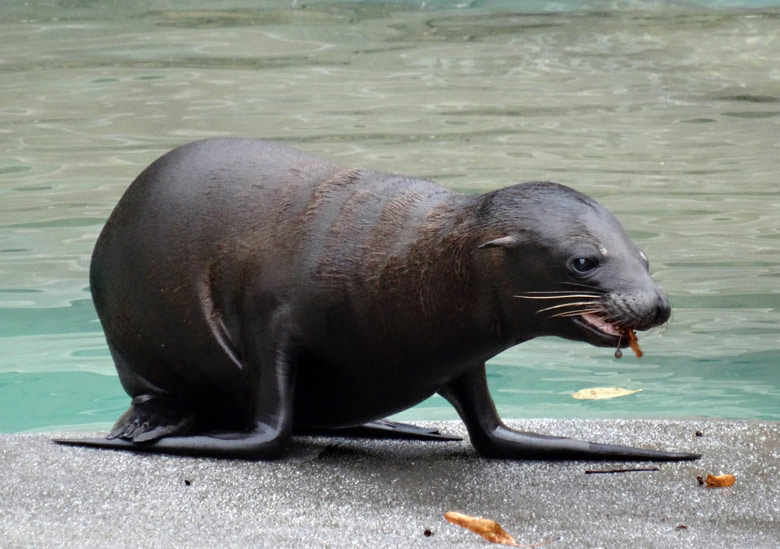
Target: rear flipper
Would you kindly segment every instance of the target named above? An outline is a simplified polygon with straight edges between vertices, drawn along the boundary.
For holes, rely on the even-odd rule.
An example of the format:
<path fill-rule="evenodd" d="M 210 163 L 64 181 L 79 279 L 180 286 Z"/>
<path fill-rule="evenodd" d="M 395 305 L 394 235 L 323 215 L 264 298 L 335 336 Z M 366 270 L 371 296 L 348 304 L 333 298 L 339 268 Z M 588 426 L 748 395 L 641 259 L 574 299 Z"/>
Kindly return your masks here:
<path fill-rule="evenodd" d="M 168 436 L 181 436 L 205 431 L 193 410 L 189 409 L 185 404 L 172 398 L 161 395 L 141 395 L 134 398 L 129 409 L 119 418 L 106 438 L 110 440 L 119 439 L 135 442 L 150 442 Z"/>
<path fill-rule="evenodd" d="M 162 395 L 142 395 L 134 398 L 130 407 L 118 420 L 106 439 L 55 439 L 55 442 L 66 445 L 150 453 L 158 453 L 193 456 L 205 456 L 253 460 L 277 457 L 281 452 L 282 441 L 276 429 L 264 424 L 258 424 L 255 429 L 246 432 L 210 433 L 206 422 L 202 420 L 182 402 Z"/>
<path fill-rule="evenodd" d="M 395 422 L 384 419 L 359 426 L 339 429 L 307 428 L 296 430 L 295 434 L 330 436 L 353 438 L 390 439 L 420 440 L 433 441 L 458 441 L 463 439 L 459 437 L 440 433 L 437 429 L 427 428 L 409 424 Z"/>
<path fill-rule="evenodd" d="M 487 457 L 513 459 L 560 460 L 612 460 L 675 461 L 700 459 L 700 454 L 651 450 L 618 445 L 600 444 L 560 437 L 555 437 L 513 430 L 502 423 L 497 413 L 488 389 L 484 365 L 480 365 L 452 382 L 440 392 L 456 409 L 466 425 L 472 444 L 479 453 Z"/>
<path fill-rule="evenodd" d="M 278 457 L 281 452 L 281 444 L 274 444 L 270 432 L 261 429 L 248 433 L 231 433 L 191 436 L 180 436 L 197 426 L 198 421 L 190 417 L 169 424 L 151 427 L 149 423 L 132 417 L 132 407 L 123 416 L 106 439 L 54 439 L 57 443 L 66 445 L 150 453 L 161 453 L 194 456 L 222 457 L 255 460 Z M 356 438 L 394 439 L 437 441 L 460 441 L 460 437 L 442 434 L 438 430 L 383 420 L 356 427 L 341 429 L 306 429 L 294 434 L 320 435 Z M 128 415 L 129 421 L 121 421 Z"/>
<path fill-rule="evenodd" d="M 65 445 L 149 453 L 250 460 L 274 459 L 282 453 L 283 443 L 278 432 L 265 426 L 259 426 L 255 430 L 248 432 L 230 433 L 164 438 L 149 442 L 135 442 L 123 439 L 54 439 L 54 442 Z"/>
<path fill-rule="evenodd" d="M 252 460 L 269 459 L 279 456 L 292 432 L 295 370 L 295 345 L 291 335 L 293 331 L 285 313 L 281 312 L 270 317 L 270 322 L 247 326 L 246 364 L 235 364 L 247 373 L 247 378 L 253 398 L 253 416 L 246 431 L 219 431 L 230 428 L 217 418 L 208 417 L 208 408 L 189 405 L 164 394 L 142 395 L 135 397 L 130 408 L 120 419 L 106 439 L 78 439 L 55 440 L 61 444 L 140 452 Z"/>

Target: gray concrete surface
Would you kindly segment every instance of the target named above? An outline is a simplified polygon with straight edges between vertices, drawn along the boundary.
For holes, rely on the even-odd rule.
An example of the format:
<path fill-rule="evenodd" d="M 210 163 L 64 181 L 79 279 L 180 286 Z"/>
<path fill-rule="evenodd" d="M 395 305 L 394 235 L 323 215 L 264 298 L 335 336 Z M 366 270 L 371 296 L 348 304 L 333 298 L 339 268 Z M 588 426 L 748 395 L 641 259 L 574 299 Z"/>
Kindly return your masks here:
<path fill-rule="evenodd" d="M 658 464 L 660 471 L 589 475 L 583 471 L 641 464 L 564 462 L 556 463 L 485 460 L 475 455 L 467 443 L 350 440 L 302 437 L 295 440 L 286 459 L 270 462 L 247 462 L 143 455 L 54 445 L 45 434 L 0 436 L 0 547 L 156 548 L 201 547 L 495 547 L 480 537 L 445 521 L 442 514 L 450 510 L 496 519 L 520 544 L 533 544 L 559 538 L 546 546 L 552 549 L 597 547 L 614 548 L 684 547 L 774 549 L 780 548 L 780 422 L 617 420 L 528 420 L 511 424 L 545 433 L 703 453 L 702 461 Z M 734 473 L 738 481 L 732 488 L 708 489 L 697 485 L 696 474 Z M 447 432 L 465 434 L 460 423 L 436 423 Z"/>

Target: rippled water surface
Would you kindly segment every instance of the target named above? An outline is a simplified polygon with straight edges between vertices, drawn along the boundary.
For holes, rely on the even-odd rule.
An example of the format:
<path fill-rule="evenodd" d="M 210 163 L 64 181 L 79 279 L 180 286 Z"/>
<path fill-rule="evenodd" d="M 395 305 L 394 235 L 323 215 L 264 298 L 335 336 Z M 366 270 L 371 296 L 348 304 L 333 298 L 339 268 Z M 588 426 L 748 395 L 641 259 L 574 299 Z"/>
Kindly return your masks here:
<path fill-rule="evenodd" d="M 641 339 L 646 357 L 615 359 L 610 350 L 554 339 L 535 340 L 496 357 L 489 365 L 491 385 L 503 416 L 693 416 L 780 419 L 780 64 L 780 11 L 773 2 L 625 3 L 525 3 L 522 13 L 510 2 L 419 3 L 343 2 L 28 2 L 5 0 L 0 13 L 0 433 L 57 427 L 106 428 L 127 406 L 91 303 L 87 275 L 90 252 L 103 223 L 125 188 L 147 163 L 172 147 L 203 136 L 238 135 L 262 137 L 288 143 L 347 165 L 414 174 L 465 192 L 478 192 L 524 180 L 553 179 L 592 195 L 613 210 L 650 257 L 655 277 L 669 293 L 675 312 L 668 329 Z M 610 401 L 577 401 L 570 394 L 592 386 L 621 386 L 643 392 Z M 415 419 L 455 418 L 453 410 L 436 397 L 402 416 Z"/>

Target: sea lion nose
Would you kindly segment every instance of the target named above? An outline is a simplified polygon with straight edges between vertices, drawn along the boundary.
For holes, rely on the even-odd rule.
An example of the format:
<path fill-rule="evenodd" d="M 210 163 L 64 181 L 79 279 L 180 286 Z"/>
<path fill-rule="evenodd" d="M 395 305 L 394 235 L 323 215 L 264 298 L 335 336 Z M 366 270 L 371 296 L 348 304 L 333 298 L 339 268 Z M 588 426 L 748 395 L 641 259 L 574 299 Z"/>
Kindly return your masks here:
<path fill-rule="evenodd" d="M 662 292 L 658 292 L 658 294 L 655 306 L 655 311 L 656 317 L 654 323 L 655 325 L 659 325 L 663 324 L 669 320 L 671 313 L 671 308 L 667 296 Z"/>

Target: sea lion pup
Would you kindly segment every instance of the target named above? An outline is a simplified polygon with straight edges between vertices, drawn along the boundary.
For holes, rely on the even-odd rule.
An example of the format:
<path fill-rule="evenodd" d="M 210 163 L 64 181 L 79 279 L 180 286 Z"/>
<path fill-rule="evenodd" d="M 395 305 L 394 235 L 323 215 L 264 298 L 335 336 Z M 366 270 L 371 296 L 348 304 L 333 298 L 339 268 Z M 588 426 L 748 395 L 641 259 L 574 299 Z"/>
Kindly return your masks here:
<path fill-rule="evenodd" d="M 94 250 L 90 274 L 91 291 L 121 383 L 133 402 L 105 440 L 62 440 L 70 444 L 159 453 L 254 459 L 277 457 L 292 434 L 312 429 L 331 431 L 367 424 L 365 431 L 387 430 L 427 438 L 427 431 L 380 420 L 440 393 L 455 407 L 466 425 L 472 445 L 484 456 L 517 459 L 595 459 L 688 460 L 700 456 L 599 444 L 512 430 L 501 422 L 487 388 L 485 361 L 509 347 L 538 336 L 554 335 L 608 347 L 626 346 L 620 335 L 627 329 L 644 330 L 665 323 L 671 313 L 666 297 L 649 277 L 647 261 L 608 210 L 578 191 L 553 183 L 526 183 L 472 196 L 458 194 L 429 181 L 371 171 L 341 168 L 327 161 L 281 145 L 250 139 L 211 139 L 180 146 L 154 162 L 130 185 L 105 225 Z"/>

